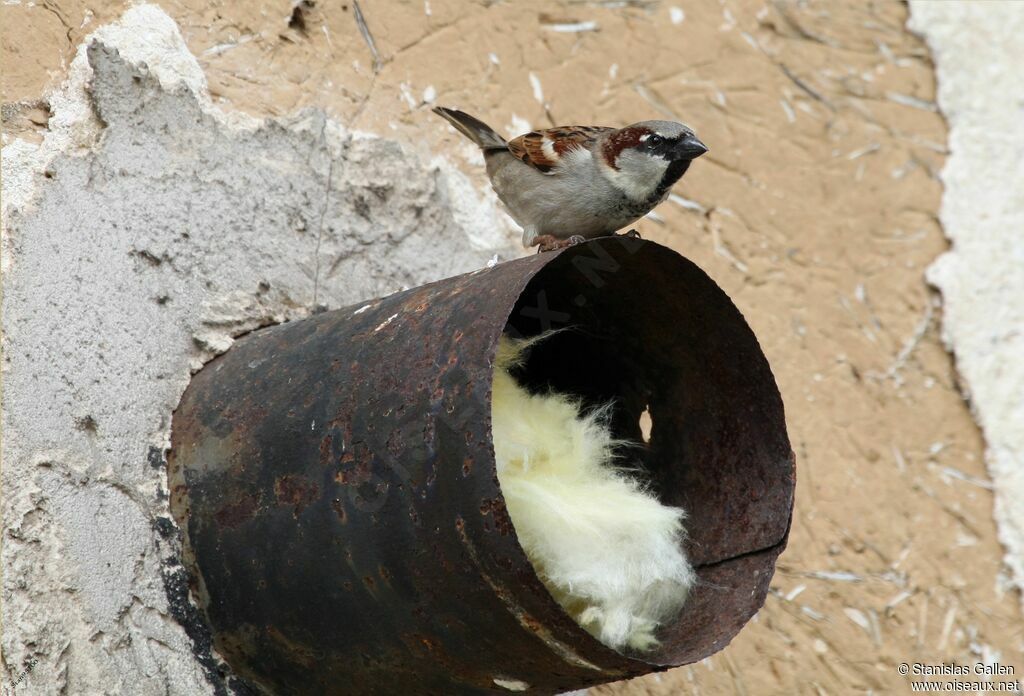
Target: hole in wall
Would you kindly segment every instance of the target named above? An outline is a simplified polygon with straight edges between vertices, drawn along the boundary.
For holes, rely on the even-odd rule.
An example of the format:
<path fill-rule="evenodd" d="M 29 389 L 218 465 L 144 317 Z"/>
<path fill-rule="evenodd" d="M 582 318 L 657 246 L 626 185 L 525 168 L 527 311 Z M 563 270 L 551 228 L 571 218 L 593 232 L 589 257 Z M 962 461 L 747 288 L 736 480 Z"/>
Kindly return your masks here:
<path fill-rule="evenodd" d="M 646 444 L 650 444 L 653 423 L 649 406 L 646 406 L 640 415 L 639 421 L 639 425 L 642 441 Z"/>
<path fill-rule="evenodd" d="M 291 15 L 289 16 L 288 27 L 304 36 L 308 36 L 308 30 L 307 15 L 315 6 L 314 0 L 300 0 L 294 3 Z"/>

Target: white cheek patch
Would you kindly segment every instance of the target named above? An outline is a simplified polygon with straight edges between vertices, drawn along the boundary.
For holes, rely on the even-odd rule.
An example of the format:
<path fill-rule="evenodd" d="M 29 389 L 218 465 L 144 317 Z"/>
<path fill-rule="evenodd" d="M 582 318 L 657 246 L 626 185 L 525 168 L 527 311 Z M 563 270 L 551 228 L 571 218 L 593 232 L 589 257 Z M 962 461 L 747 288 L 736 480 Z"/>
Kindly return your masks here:
<path fill-rule="evenodd" d="M 648 155 L 631 151 L 623 151 L 617 161 L 618 169 L 607 167 L 602 169 L 611 181 L 630 198 L 637 201 L 647 200 L 653 193 L 662 180 L 669 165 L 668 161 L 660 157 L 652 157 Z"/>

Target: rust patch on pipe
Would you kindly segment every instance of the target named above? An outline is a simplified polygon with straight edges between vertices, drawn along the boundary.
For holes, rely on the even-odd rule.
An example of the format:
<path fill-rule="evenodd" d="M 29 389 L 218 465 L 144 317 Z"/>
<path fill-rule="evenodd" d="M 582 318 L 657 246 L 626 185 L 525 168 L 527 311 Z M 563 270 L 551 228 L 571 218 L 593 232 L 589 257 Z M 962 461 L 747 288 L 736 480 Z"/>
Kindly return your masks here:
<path fill-rule="evenodd" d="M 251 519 L 254 515 L 256 510 L 257 504 L 256 498 L 251 495 L 246 495 L 239 500 L 225 504 L 214 514 L 214 518 L 218 524 L 228 529 L 236 527 L 246 520 Z"/>
<path fill-rule="evenodd" d="M 480 509 L 481 516 L 491 516 L 494 528 L 502 535 L 514 534 L 514 530 L 511 518 L 504 503 L 504 499 L 494 498 L 492 499 L 485 499 L 481 502 Z M 485 529 L 488 527 L 485 522 Z"/>
<path fill-rule="evenodd" d="M 305 507 L 311 503 L 318 497 L 319 487 L 298 476 L 292 475 L 286 475 L 276 480 L 274 490 L 278 504 L 293 506 L 295 516 L 299 515 Z"/>

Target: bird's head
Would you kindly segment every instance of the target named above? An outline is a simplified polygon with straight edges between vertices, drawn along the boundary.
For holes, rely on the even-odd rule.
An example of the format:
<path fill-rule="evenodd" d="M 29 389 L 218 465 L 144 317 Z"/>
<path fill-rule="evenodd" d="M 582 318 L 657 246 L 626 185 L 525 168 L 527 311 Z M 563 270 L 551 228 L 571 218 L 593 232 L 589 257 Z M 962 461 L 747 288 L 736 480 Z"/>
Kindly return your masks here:
<path fill-rule="evenodd" d="M 668 121 L 653 120 L 640 122 L 612 132 L 606 136 L 601 149 L 604 174 L 630 198 L 636 201 L 659 201 L 665 196 L 670 188 L 686 171 L 692 160 L 707 152 L 707 148 L 695 135 L 692 129 L 680 123 Z"/>

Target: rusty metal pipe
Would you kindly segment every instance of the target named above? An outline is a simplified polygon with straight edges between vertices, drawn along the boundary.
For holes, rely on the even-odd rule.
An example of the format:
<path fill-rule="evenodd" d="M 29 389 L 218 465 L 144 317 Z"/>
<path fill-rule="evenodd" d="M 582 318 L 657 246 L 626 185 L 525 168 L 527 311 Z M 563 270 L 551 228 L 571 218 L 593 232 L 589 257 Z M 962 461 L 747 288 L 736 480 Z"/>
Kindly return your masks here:
<path fill-rule="evenodd" d="M 172 510 L 184 533 L 184 559 L 219 653 L 252 686 L 276 694 L 409 694 L 556 693 L 691 663 L 723 648 L 764 602 L 776 558 L 786 544 L 793 502 L 794 464 L 777 387 L 755 337 L 732 302 L 701 269 L 672 251 L 651 242 L 609 237 L 495 266 L 366 303 L 254 332 L 196 374 L 175 414 L 169 466 Z M 576 327 L 536 345 L 525 368 L 528 379 L 600 404 L 615 398 L 614 433 L 640 441 L 639 416 L 647 408 L 654 423 L 643 460 L 661 500 L 689 511 L 687 550 L 701 578 L 677 622 L 662 628 L 660 649 L 642 656 L 619 654 L 585 632 L 551 598 L 519 545 L 498 484 L 490 432 L 490 389 L 495 348 L 502 330 L 526 336 L 562 326 Z"/>

